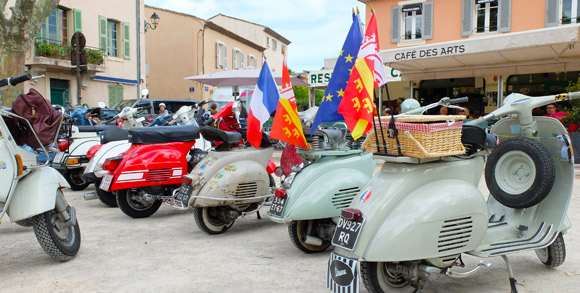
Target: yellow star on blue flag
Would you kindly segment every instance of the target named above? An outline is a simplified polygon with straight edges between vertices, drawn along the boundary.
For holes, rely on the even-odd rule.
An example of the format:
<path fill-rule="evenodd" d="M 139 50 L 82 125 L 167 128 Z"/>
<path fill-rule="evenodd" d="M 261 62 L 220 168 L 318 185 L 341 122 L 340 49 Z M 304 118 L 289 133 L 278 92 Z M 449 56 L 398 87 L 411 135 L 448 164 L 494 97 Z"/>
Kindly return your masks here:
<path fill-rule="evenodd" d="M 311 135 L 319 124 L 323 122 L 339 121 L 344 120 L 343 116 L 337 112 L 339 106 L 343 96 L 344 91 L 348 82 L 354 62 L 353 57 L 357 56 L 363 37 L 360 20 L 358 15 L 353 13 L 353 21 L 337 61 L 331 78 L 324 95 L 325 99 L 321 103 L 311 128 Z"/>

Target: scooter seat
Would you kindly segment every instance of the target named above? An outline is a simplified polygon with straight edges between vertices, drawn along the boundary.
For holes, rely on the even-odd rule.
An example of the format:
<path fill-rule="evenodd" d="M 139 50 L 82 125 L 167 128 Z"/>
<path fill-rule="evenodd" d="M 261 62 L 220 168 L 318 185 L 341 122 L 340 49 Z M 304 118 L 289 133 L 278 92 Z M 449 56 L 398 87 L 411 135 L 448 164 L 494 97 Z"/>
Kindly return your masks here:
<path fill-rule="evenodd" d="M 116 126 L 114 126 L 106 129 L 103 133 L 101 140 L 101 144 L 105 144 L 109 142 L 116 141 L 124 140 L 128 140 L 128 130 L 120 128 Z"/>
<path fill-rule="evenodd" d="M 219 141 L 229 145 L 240 143 L 242 137 L 240 133 L 236 132 L 228 132 L 218 129 L 211 127 L 204 126 L 200 128 L 200 132 L 206 140 L 213 141 Z"/>
<path fill-rule="evenodd" d="M 171 142 L 181 142 L 192 141 L 200 138 L 199 126 L 193 125 L 180 125 L 178 126 L 168 126 L 150 127 L 136 128 L 129 130 L 128 137 L 130 143 L 139 144 L 164 143 Z"/>
<path fill-rule="evenodd" d="M 100 132 L 104 131 L 110 127 L 112 126 L 99 126 L 83 125 L 79 125 L 78 128 L 79 132 Z"/>

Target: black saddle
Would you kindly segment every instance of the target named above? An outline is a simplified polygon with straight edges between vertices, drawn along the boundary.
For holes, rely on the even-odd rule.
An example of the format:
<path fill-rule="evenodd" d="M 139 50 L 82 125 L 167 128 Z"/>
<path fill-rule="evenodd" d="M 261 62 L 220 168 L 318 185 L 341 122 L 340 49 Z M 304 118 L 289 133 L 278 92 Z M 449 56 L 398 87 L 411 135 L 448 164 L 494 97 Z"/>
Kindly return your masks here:
<path fill-rule="evenodd" d="M 136 128 L 129 130 L 128 136 L 129 142 L 137 144 L 166 143 L 169 142 L 183 142 L 192 141 L 200 138 L 199 126 L 191 125 L 180 125 L 178 126 L 170 126 L 148 127 Z"/>
<path fill-rule="evenodd" d="M 104 131 L 110 127 L 111 127 L 110 125 L 102 126 L 81 125 L 77 126 L 80 132 L 100 132 Z"/>
<path fill-rule="evenodd" d="M 272 145 L 269 138 L 269 133 L 263 131 L 261 140 L 260 149 L 265 148 L 271 147 Z M 247 141 L 247 128 L 239 128 L 235 130 L 240 133 L 245 140 Z"/>
<path fill-rule="evenodd" d="M 483 128 L 477 126 L 471 125 L 462 125 L 462 131 L 461 142 L 465 147 L 468 155 L 475 153 L 478 150 L 484 149 L 491 148 L 495 147 L 494 142 L 494 137 L 487 137 L 492 135 L 488 135 Z"/>
<path fill-rule="evenodd" d="M 128 135 L 129 131 L 125 129 L 120 128 L 116 126 L 114 126 L 106 129 L 103 133 L 101 139 L 101 144 L 105 144 L 109 142 L 116 141 L 124 140 L 128 140 Z"/>
<path fill-rule="evenodd" d="M 231 147 L 240 143 L 242 139 L 242 135 L 237 132 L 229 132 L 214 128 L 212 127 L 204 126 L 200 128 L 200 132 L 206 140 L 219 142 L 223 143 L 215 149 L 218 151 L 223 150 L 227 150 L 231 149 Z"/>

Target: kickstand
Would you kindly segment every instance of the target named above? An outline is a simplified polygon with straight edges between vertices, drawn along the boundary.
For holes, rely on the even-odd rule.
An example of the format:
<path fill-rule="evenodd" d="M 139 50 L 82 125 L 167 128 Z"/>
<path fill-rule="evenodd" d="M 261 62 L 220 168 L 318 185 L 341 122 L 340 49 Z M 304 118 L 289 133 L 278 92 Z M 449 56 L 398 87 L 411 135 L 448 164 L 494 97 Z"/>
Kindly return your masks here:
<path fill-rule="evenodd" d="M 257 219 L 260 220 L 262 219 L 262 216 L 261 218 L 260 213 L 261 212 L 257 211 Z"/>
<path fill-rule="evenodd" d="M 508 270 L 509 278 L 510 283 L 511 293 L 516 293 L 518 292 L 516 287 L 517 283 L 516 279 L 514 277 L 512 268 L 508 258 L 506 255 L 502 255 L 502 257 L 506 264 Z"/>

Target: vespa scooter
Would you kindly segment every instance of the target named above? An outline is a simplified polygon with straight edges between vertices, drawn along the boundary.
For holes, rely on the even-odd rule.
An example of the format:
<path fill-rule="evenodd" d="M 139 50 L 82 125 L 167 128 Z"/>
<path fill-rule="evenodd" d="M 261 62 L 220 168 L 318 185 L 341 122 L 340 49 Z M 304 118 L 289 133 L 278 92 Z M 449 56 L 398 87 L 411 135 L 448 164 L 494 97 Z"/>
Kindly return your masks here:
<path fill-rule="evenodd" d="M 293 145 L 287 145 L 281 156 L 281 166 L 277 168 L 277 175 L 284 174 L 285 176 L 281 183 L 281 187 L 276 190 L 274 199 L 267 215 L 272 221 L 288 224 L 288 232 L 291 240 L 297 248 L 307 253 L 311 253 L 323 251 L 331 245 L 331 240 L 339 217 L 342 210 L 348 207 L 355 196 L 370 179 L 376 164 L 371 154 L 360 149 L 348 149 L 346 135 L 348 131 L 345 124 L 343 128 L 316 129 L 312 136 L 311 149 L 303 149 L 299 148 L 296 152 L 302 160 L 295 162 L 289 172 L 281 169 L 284 165 L 288 154 L 292 155 Z"/>
<path fill-rule="evenodd" d="M 214 115 L 214 119 L 221 114 L 225 118 L 218 124 L 225 125 L 229 129 L 234 129 L 239 132 L 230 132 L 210 127 L 202 127 L 200 131 L 206 139 L 215 141 L 217 146 L 214 150 L 210 151 L 204 159 L 197 164 L 191 172 L 182 178 L 183 184 L 173 194 L 174 199 L 169 202 L 173 207 L 180 209 L 193 209 L 196 223 L 201 230 L 209 234 L 220 234 L 226 232 L 234 223 L 236 219 L 240 216 L 256 212 L 264 205 L 270 203 L 275 186 L 275 182 L 271 174 L 275 172 L 276 166 L 270 159 L 274 151 L 265 133 L 263 134 L 260 149 L 248 148 L 242 143 L 242 139 L 245 134 L 245 129 L 240 129 L 237 116 L 241 108 L 240 101 L 231 102 Z"/>
<path fill-rule="evenodd" d="M 57 261 L 68 261 L 76 255 L 80 248 L 81 236 L 75 209 L 66 202 L 62 189 L 69 186 L 64 177 L 56 170 L 48 166 L 48 160 L 42 165 L 38 165 L 38 158 L 37 154 L 26 150 L 18 146 L 13 135 L 13 131 L 18 135 L 19 129 L 10 129 L 5 120 L 11 123 L 23 123 L 33 135 L 31 138 L 33 142 L 25 142 L 26 144 L 39 146 L 48 158 L 47 146 L 42 143 L 32 123 L 22 116 L 0 106 L 0 170 L 0 219 L 7 213 L 11 221 L 24 226 L 32 226 L 38 241 L 45 252 Z M 12 86 L 24 81 L 32 79 L 30 73 L 19 77 L 0 80 L 0 87 Z M 46 109 L 31 109 L 35 114 L 25 113 L 33 116 L 42 117 L 51 116 L 40 111 L 55 111 L 47 104 Z M 55 138 L 58 131 L 58 129 L 51 129 Z"/>
<path fill-rule="evenodd" d="M 464 155 L 444 157 L 420 158 L 382 156 L 385 161 L 381 169 L 361 191 L 361 200 L 355 200 L 342 214 L 332 242 L 337 247 L 330 257 L 327 275 L 327 287 L 336 292 L 345 288 L 358 290 L 358 262 L 365 286 L 371 292 L 387 292 L 410 284 L 418 289 L 423 288 L 430 274 L 444 274 L 451 277 L 465 277 L 490 263 L 482 261 L 470 271 L 458 273 L 457 268 L 464 266 L 461 257 L 464 253 L 479 257 L 502 256 L 507 266 L 512 292 L 517 292 L 516 283 L 508 256 L 513 253 L 534 250 L 543 264 L 549 267 L 561 266 L 565 258 L 565 247 L 563 235 L 571 226 L 566 214 L 572 191 L 574 173 L 572 149 L 566 129 L 558 120 L 547 117 L 532 117 L 532 109 L 551 103 L 580 98 L 580 92 L 537 97 L 514 94 L 509 95 L 500 108 L 463 126 L 461 140 L 467 151 Z M 503 119 L 494 124 L 489 135 L 475 125 L 507 115 L 518 116 Z M 478 186 L 484 167 L 486 156 L 485 173 L 486 183 L 491 194 L 486 201 Z M 496 134 L 502 141 L 490 155 L 490 149 L 496 147 Z"/>

